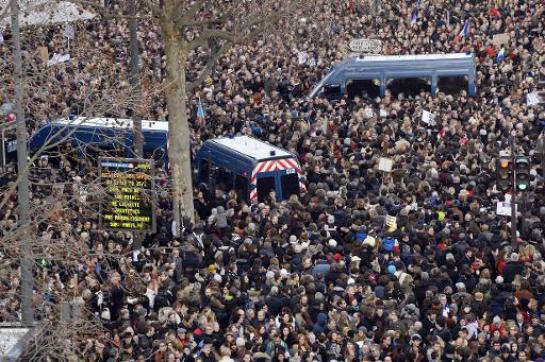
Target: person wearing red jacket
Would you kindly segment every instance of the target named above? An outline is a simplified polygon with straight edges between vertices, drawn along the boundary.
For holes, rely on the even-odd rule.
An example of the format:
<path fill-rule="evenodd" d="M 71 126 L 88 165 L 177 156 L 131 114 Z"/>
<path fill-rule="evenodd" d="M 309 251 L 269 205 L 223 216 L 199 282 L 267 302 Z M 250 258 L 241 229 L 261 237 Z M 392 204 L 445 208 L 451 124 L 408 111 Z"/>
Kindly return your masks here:
<path fill-rule="evenodd" d="M 507 331 L 506 327 L 505 322 L 503 322 L 499 316 L 495 316 L 492 323 L 489 325 L 490 333 L 492 336 L 496 330 L 499 331 L 501 337 L 503 338 L 507 336 Z"/>

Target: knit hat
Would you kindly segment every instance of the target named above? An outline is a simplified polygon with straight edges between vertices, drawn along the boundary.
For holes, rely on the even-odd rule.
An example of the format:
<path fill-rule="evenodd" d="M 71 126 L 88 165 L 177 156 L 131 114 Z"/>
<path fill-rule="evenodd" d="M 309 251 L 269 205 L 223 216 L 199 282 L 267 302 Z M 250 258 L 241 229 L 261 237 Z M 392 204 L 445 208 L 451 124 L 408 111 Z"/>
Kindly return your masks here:
<path fill-rule="evenodd" d="M 389 265 L 388 265 L 387 269 L 388 273 L 393 274 L 395 273 L 397 269 L 396 269 L 395 265 L 391 264 Z"/>

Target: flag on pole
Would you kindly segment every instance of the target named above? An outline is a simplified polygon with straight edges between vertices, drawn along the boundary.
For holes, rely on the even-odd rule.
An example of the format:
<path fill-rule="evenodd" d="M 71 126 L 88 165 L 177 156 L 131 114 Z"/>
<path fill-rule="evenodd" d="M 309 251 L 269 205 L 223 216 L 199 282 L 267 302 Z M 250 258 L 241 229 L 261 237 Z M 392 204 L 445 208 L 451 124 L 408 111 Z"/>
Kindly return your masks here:
<path fill-rule="evenodd" d="M 456 38 L 456 41 L 459 41 L 466 38 L 468 36 L 469 32 L 469 20 L 466 20 L 462 29 Z"/>
<path fill-rule="evenodd" d="M 505 49 L 506 48 L 502 47 L 496 58 L 497 63 L 501 63 L 504 59 L 505 61 Z"/>
<path fill-rule="evenodd" d="M 418 9 L 416 8 L 414 8 L 411 13 L 411 26 L 413 26 L 417 23 L 418 15 Z"/>
<path fill-rule="evenodd" d="M 198 100 L 197 115 L 197 120 L 202 124 L 200 125 L 204 125 L 205 121 L 205 114 L 203 106 L 201 100 L 200 96 Z"/>

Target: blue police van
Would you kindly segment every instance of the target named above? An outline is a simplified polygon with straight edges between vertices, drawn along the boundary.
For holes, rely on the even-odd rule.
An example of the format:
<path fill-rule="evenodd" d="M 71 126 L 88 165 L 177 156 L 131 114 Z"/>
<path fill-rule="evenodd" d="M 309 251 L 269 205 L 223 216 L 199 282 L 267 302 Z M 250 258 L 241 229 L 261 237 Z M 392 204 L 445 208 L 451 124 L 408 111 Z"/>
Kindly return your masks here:
<path fill-rule="evenodd" d="M 346 95 L 350 97 L 356 96 L 363 92 L 372 97 L 384 97 L 387 90 L 396 93 L 418 93 L 423 90 L 435 94 L 439 91 L 449 94 L 454 94 L 464 89 L 469 96 L 476 96 L 476 63 L 474 53 L 453 53 L 451 54 L 395 55 L 377 55 L 351 56 L 332 67 L 329 72 L 310 92 L 309 97 L 323 96 L 334 98 Z"/>
<path fill-rule="evenodd" d="M 135 157 L 133 150 L 134 137 L 133 130 L 133 121 L 129 119 L 105 118 L 88 118 L 80 117 L 73 119 L 61 119 L 46 123 L 33 135 L 29 142 L 29 152 L 35 153 L 44 149 L 45 153 L 58 142 L 74 142 L 83 155 L 99 156 L 101 153 L 119 157 Z M 160 121 L 150 121 L 142 120 L 142 132 L 144 140 L 143 151 L 143 158 L 159 161 L 166 166 L 168 162 L 167 155 L 168 129 L 168 122 Z"/>
<path fill-rule="evenodd" d="M 285 150 L 248 136 L 236 136 L 211 139 L 204 142 L 196 157 L 195 164 L 197 172 L 197 182 L 220 187 L 225 191 L 233 190 L 245 200 L 251 203 L 261 202 L 274 190 L 277 201 L 286 200 L 292 195 L 297 195 L 305 188 L 303 172 L 295 155 Z"/>

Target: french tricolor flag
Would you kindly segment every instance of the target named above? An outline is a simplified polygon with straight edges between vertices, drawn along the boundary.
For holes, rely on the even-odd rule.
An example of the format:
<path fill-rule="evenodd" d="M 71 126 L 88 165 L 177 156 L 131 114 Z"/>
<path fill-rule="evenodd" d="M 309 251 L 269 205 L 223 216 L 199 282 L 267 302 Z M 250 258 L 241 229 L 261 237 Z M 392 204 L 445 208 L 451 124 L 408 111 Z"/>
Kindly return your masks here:
<path fill-rule="evenodd" d="M 462 29 L 458 35 L 457 34 L 456 40 L 459 41 L 466 38 L 468 36 L 469 32 L 469 20 L 466 20 Z"/>
<path fill-rule="evenodd" d="M 506 55 L 505 53 L 505 49 L 506 48 L 502 47 L 496 58 L 497 63 L 501 63 L 504 59 L 505 60 Z"/>
<path fill-rule="evenodd" d="M 197 115 L 197 119 L 202 127 L 205 123 L 205 115 L 204 108 L 201 101 L 201 99 L 199 96 L 198 100 Z"/>
<path fill-rule="evenodd" d="M 416 8 L 414 8 L 411 13 L 411 26 L 413 26 L 417 23 L 418 15 L 418 9 Z"/>

